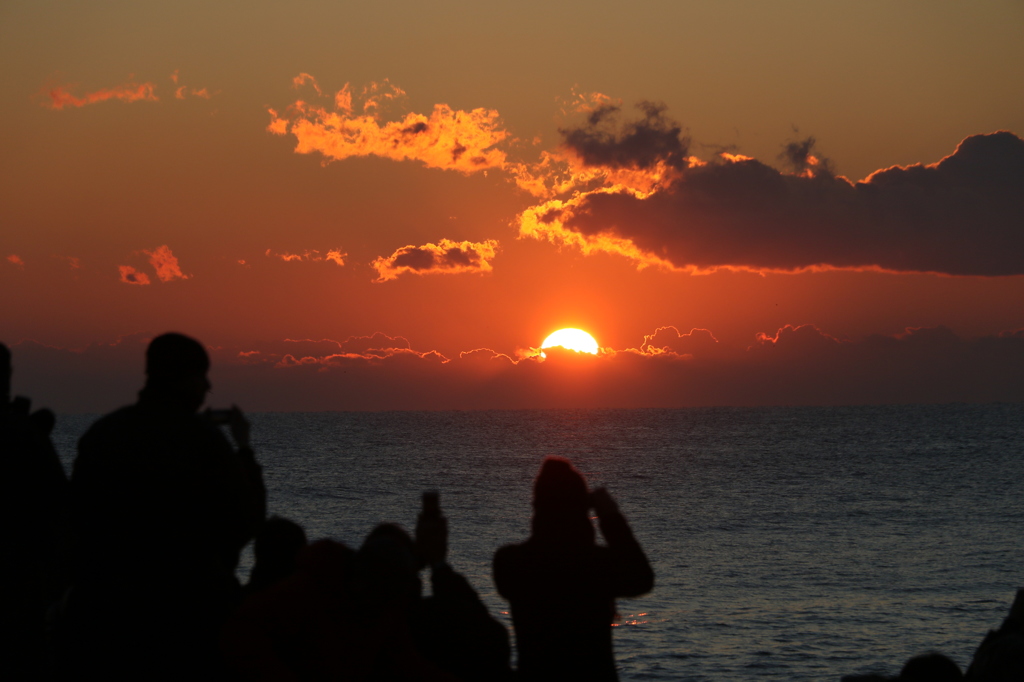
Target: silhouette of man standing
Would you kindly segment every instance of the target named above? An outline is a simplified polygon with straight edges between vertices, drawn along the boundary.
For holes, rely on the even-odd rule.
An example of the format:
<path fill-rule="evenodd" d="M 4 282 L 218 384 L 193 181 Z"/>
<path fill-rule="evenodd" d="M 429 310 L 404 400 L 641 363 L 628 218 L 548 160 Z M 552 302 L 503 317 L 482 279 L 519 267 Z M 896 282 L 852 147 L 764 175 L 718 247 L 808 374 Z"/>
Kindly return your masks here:
<path fill-rule="evenodd" d="M 146 352 L 146 382 L 137 402 L 100 419 L 81 437 L 71 482 L 75 537 L 73 586 L 68 603 L 68 634 L 63 641 L 70 673 L 98 672 L 106 679 L 199 679 L 218 675 L 217 638 L 220 624 L 240 597 L 240 587 L 234 575 L 241 549 L 251 538 L 265 514 L 265 492 L 260 469 L 249 446 L 249 425 L 239 409 L 233 407 L 228 421 L 237 450 L 207 415 L 197 413 L 211 387 L 207 377 L 209 357 L 197 340 L 171 332 L 153 339 Z"/>
<path fill-rule="evenodd" d="M 44 625 L 46 612 L 63 588 L 62 564 L 65 535 L 64 529 L 68 481 L 49 436 L 54 424 L 54 414 L 48 410 L 30 411 L 30 401 L 22 396 L 10 400 L 11 356 L 6 346 L 0 343 L 0 520 L 0 633 L 0 677 L 7 679 L 35 679 L 43 673 L 40 665 L 44 652 Z"/>

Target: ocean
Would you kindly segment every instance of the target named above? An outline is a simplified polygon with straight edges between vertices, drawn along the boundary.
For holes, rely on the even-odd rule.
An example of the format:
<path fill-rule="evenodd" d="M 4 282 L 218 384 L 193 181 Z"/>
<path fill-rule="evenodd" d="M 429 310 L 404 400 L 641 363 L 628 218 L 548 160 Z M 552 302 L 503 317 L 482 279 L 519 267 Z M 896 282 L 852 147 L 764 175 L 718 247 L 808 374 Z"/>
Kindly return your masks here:
<path fill-rule="evenodd" d="M 532 481 L 545 455 L 568 456 L 594 486 L 606 486 L 618 502 L 656 570 L 656 588 L 645 597 L 619 601 L 614 637 L 621 680 L 838 680 L 842 675 L 871 672 L 895 674 L 908 657 L 933 650 L 948 654 L 965 669 L 984 634 L 1001 623 L 1024 576 L 1024 404 L 822 408 L 754 408 L 346 413 L 252 413 L 253 446 L 264 469 L 270 512 L 301 523 L 310 539 L 333 538 L 355 547 L 377 522 L 395 521 L 412 530 L 424 490 L 437 490 L 449 525 L 449 563 L 469 579 L 493 613 L 511 628 L 506 603 L 496 594 L 490 574 L 490 559 L 498 546 L 528 537 Z M 69 472 L 76 441 L 95 416 L 69 415 L 60 417 L 53 438 Z"/>

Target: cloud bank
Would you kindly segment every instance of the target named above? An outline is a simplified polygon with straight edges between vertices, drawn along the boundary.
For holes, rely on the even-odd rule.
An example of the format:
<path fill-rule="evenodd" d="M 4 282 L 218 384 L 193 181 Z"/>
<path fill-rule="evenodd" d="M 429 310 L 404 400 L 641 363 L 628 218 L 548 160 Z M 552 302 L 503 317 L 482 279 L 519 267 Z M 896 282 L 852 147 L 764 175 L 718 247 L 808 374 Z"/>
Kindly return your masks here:
<path fill-rule="evenodd" d="M 562 156 L 576 167 L 575 182 L 546 184 L 566 194 L 529 208 L 518 217 L 519 235 L 576 247 L 587 253 L 602 251 L 623 255 L 643 267 L 650 265 L 699 272 L 722 268 L 787 272 L 840 268 L 989 276 L 1024 275 L 1024 140 L 1007 131 L 968 137 L 948 156 L 935 163 L 893 167 L 877 171 L 858 183 L 833 174 L 830 162 L 814 152 L 814 138 L 786 144 L 779 158 L 792 170 L 786 173 L 747 156 L 723 152 L 709 163 L 688 155 L 689 141 L 660 105 L 641 103 L 641 119 L 623 123 L 619 107 L 608 103 L 594 109 L 583 125 L 563 130 Z M 547 171 L 543 162 L 523 176 L 536 185 Z M 582 181 L 601 180 L 597 186 L 586 186 Z"/>
<path fill-rule="evenodd" d="M 787 144 L 782 156 L 795 172 L 787 174 L 749 157 L 724 154 L 710 164 L 684 157 L 687 148 L 678 128 L 665 123 L 663 110 L 649 108 L 645 119 L 632 124 L 626 134 L 608 133 L 599 109 L 585 127 L 564 131 L 566 148 L 580 157 L 585 166 L 642 171 L 661 165 L 675 171 L 642 188 L 619 184 L 581 191 L 566 200 L 555 199 L 526 210 L 519 217 L 519 235 L 577 247 L 586 252 L 603 251 L 624 255 L 642 266 L 654 264 L 699 272 L 723 268 L 789 271 L 824 268 L 844 268 L 991 276 L 1024 274 L 1024 140 L 1009 131 L 966 137 L 951 155 L 934 164 L 890 167 L 855 183 L 831 173 L 828 162 L 812 154 L 814 139 Z"/>
<path fill-rule="evenodd" d="M 944 327 L 909 329 L 899 335 L 874 335 L 855 341 L 836 338 L 811 325 L 789 325 L 755 336 L 747 347 L 724 346 L 709 330 L 663 327 L 645 336 L 638 348 L 607 351 L 595 356 L 548 348 L 547 359 L 528 357 L 519 360 L 487 348 L 473 349 L 449 358 L 436 351 L 415 349 L 406 338 L 377 333 L 343 340 L 292 339 L 245 348 L 212 348 L 214 393 L 211 401 L 219 406 L 236 402 L 248 410 L 333 410 L 611 408 L 785 405 L 837 405 L 968 402 L 1024 402 L 1024 329 L 976 339 L 963 339 Z M 104 411 L 132 401 L 142 381 L 141 360 L 148 336 L 139 335 L 74 351 L 25 342 L 14 345 L 17 389 L 60 411 Z"/>

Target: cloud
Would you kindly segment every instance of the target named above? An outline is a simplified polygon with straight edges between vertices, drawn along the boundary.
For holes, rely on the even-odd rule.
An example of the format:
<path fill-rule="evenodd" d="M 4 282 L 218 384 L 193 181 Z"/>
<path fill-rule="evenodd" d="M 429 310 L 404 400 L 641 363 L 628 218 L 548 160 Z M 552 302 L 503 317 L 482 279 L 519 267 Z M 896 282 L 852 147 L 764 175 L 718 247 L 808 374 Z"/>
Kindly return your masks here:
<path fill-rule="evenodd" d="M 974 402 L 1024 402 L 1024 330 L 1015 330 L 975 339 L 963 339 L 944 327 L 911 328 L 897 335 L 874 335 L 858 340 L 839 339 L 812 325 L 788 325 L 753 337 L 749 345 L 725 346 L 707 329 L 681 333 L 674 327 L 663 327 L 644 337 L 640 348 L 611 350 L 595 356 L 551 349 L 546 360 L 536 357 L 517 360 L 491 349 L 479 348 L 448 357 L 434 350 L 419 350 L 403 338 L 379 333 L 339 340 L 292 339 L 241 347 L 210 347 L 215 405 L 237 403 L 248 410 L 320 410 L 618 408 L 744 405 L 845 405 Z M 150 334 L 140 334 L 109 344 L 98 344 L 76 351 L 27 342 L 13 346 L 20 385 L 42 405 L 68 412 L 99 412 L 130 401 L 143 380 L 140 361 Z"/>
<path fill-rule="evenodd" d="M 390 336 L 380 332 L 376 332 L 368 336 L 351 336 L 339 344 L 339 348 L 345 353 L 350 353 L 366 355 L 378 355 L 385 352 L 397 349 L 406 350 L 411 350 L 411 344 L 407 338 L 400 336 Z"/>
<path fill-rule="evenodd" d="M 363 103 L 362 107 L 364 112 L 379 111 L 391 103 L 406 97 L 408 93 L 391 83 L 386 77 L 383 81 L 370 83 L 362 88 L 361 95 Z M 347 90 L 349 85 L 347 82 L 345 86 L 338 94 Z"/>
<path fill-rule="evenodd" d="M 576 192 L 605 191 L 625 191 L 645 196 L 677 179 L 682 171 L 692 165 L 703 163 L 688 154 L 690 140 L 683 133 L 680 125 L 666 116 L 664 105 L 644 101 L 636 105 L 643 116 L 638 120 L 622 121 L 622 104 L 600 93 L 579 95 L 574 92 L 574 99 L 563 105 L 562 113 L 587 113 L 584 124 L 559 129 L 564 141 L 555 151 L 543 151 L 536 163 L 509 163 L 506 168 L 518 186 L 536 196 L 549 198 Z"/>
<path fill-rule="evenodd" d="M 284 252 L 279 253 L 275 253 L 270 249 L 266 249 L 265 256 L 279 258 L 287 262 L 321 262 L 328 261 L 333 262 L 339 266 L 344 266 L 344 259 L 349 255 L 339 249 L 330 249 L 324 255 L 317 249 L 307 250 L 300 254 Z M 239 262 L 244 265 L 244 261 Z"/>
<path fill-rule="evenodd" d="M 23 259 L 19 256 L 15 254 L 11 254 L 6 257 L 6 259 L 8 262 L 20 268 L 24 267 L 24 263 Z"/>
<path fill-rule="evenodd" d="M 190 89 L 186 86 L 180 86 L 175 89 L 175 98 L 181 100 L 186 99 L 188 94 L 204 99 L 211 99 L 212 95 L 207 88 L 192 88 Z"/>
<path fill-rule="evenodd" d="M 620 119 L 621 107 L 611 104 L 605 104 L 591 111 L 585 125 L 560 130 L 564 138 L 563 146 L 580 157 L 584 165 L 616 169 L 621 168 L 647 169 L 662 164 L 678 169 L 687 167 L 689 139 L 682 136 L 681 126 L 665 117 L 665 105 L 642 101 L 636 106 L 645 115 L 640 120 L 622 123 Z"/>
<path fill-rule="evenodd" d="M 696 356 L 709 357 L 718 354 L 722 347 L 717 338 L 707 329 L 692 329 L 686 334 L 680 333 L 676 327 L 671 326 L 657 328 L 653 334 L 645 335 L 639 350 L 644 354 L 655 355 L 662 353 L 673 353 L 679 356 Z"/>
<path fill-rule="evenodd" d="M 78 97 L 70 93 L 66 86 L 57 86 L 45 92 L 49 100 L 46 105 L 53 109 L 60 110 L 66 107 L 81 107 L 113 99 L 125 102 L 148 101 L 158 101 L 155 91 L 155 84 L 148 82 L 142 84 L 131 81 L 114 87 L 98 90 Z"/>
<path fill-rule="evenodd" d="M 991 276 L 1024 274 L 1024 164 L 1024 140 L 1007 131 L 967 137 L 952 154 L 934 164 L 891 167 L 874 173 L 858 183 L 832 174 L 829 162 L 813 153 L 814 138 L 787 144 L 782 155 L 794 172 L 786 173 L 743 155 L 723 153 L 710 162 L 681 157 L 686 148 L 680 136 L 678 147 L 669 141 L 679 128 L 663 122 L 661 109 L 649 109 L 644 119 L 615 133 L 602 130 L 603 114 L 583 128 L 565 130 L 567 145 L 578 153 L 584 165 L 615 170 L 630 166 L 639 172 L 660 164 L 671 171 L 647 188 L 606 179 L 604 185 L 530 207 L 519 216 L 519 235 L 580 248 L 584 253 L 607 252 L 623 255 L 643 267 L 654 265 L 693 272 L 712 271 L 719 268 L 790 272 L 837 268 Z"/>
<path fill-rule="evenodd" d="M 334 110 L 298 100 L 281 114 L 270 108 L 271 121 L 267 128 L 269 132 L 280 135 L 292 134 L 296 140 L 295 153 L 320 153 L 328 162 L 352 157 L 375 156 L 396 160 L 415 160 L 431 168 L 455 170 L 467 174 L 504 166 L 506 154 L 495 147 L 509 136 L 501 127 L 497 111 L 480 108 L 470 111 L 456 110 L 445 104 L 436 104 L 429 115 L 410 113 L 398 120 L 384 121 L 382 115 L 383 105 L 404 95 L 403 91 L 385 82 L 368 85 L 362 92 L 362 114 L 356 114 L 348 84 L 334 96 Z M 320 96 L 322 92 L 309 74 L 299 74 L 303 84 L 308 77 Z"/>
<path fill-rule="evenodd" d="M 563 117 L 583 113 L 589 114 L 599 109 L 609 107 L 621 107 L 623 101 L 598 92 L 579 92 L 576 85 L 570 91 L 570 97 L 559 97 L 555 99 L 560 106 L 559 114 Z"/>
<path fill-rule="evenodd" d="M 211 93 L 206 87 L 200 88 L 191 87 L 186 85 L 179 85 L 180 77 L 180 70 L 175 68 L 170 77 L 175 86 L 175 98 L 181 100 L 186 99 L 189 95 L 205 99 L 210 99 L 215 93 Z"/>
<path fill-rule="evenodd" d="M 292 79 L 293 84 L 293 88 L 297 89 L 308 83 L 311 84 L 318 95 L 322 95 L 323 94 L 315 78 L 307 73 L 303 72 Z"/>
<path fill-rule="evenodd" d="M 315 367 L 322 371 L 341 366 L 350 361 L 375 362 L 398 356 L 409 356 L 434 362 L 447 363 L 448 359 L 435 351 L 417 351 L 412 349 L 407 339 L 400 336 L 392 337 L 383 333 L 377 332 L 369 336 L 352 336 L 343 341 L 328 339 L 286 339 L 278 343 L 272 343 L 259 350 L 240 353 L 239 357 L 250 363 L 269 364 L 276 368 Z"/>
<path fill-rule="evenodd" d="M 120 281 L 127 284 L 138 285 L 148 285 L 151 283 L 148 275 L 135 269 L 134 267 L 127 265 L 119 265 Z"/>
<path fill-rule="evenodd" d="M 483 273 L 492 271 L 491 261 L 496 255 L 500 243 L 496 240 L 487 240 L 483 242 L 472 242 L 468 241 L 456 242 L 443 238 L 436 244 L 430 243 L 420 246 L 408 245 L 400 248 L 387 258 L 379 257 L 370 264 L 378 271 L 377 283 L 395 279 L 400 275 L 408 273 L 421 275 L 433 274 Z"/>
<path fill-rule="evenodd" d="M 188 279 L 192 276 L 184 274 L 180 268 L 178 260 L 167 245 L 163 245 L 152 251 L 143 251 L 149 258 L 149 262 L 154 269 L 158 278 L 163 282 L 167 282 L 177 279 Z"/>
<path fill-rule="evenodd" d="M 808 137 L 803 140 L 786 143 L 783 147 L 783 151 L 779 154 L 779 158 L 785 162 L 795 174 L 810 177 L 822 174 L 832 175 L 832 165 L 828 159 L 812 154 L 812 151 L 816 145 L 816 138 Z M 727 157 L 730 161 L 753 160 L 749 156 L 739 160 L 734 154 Z"/>

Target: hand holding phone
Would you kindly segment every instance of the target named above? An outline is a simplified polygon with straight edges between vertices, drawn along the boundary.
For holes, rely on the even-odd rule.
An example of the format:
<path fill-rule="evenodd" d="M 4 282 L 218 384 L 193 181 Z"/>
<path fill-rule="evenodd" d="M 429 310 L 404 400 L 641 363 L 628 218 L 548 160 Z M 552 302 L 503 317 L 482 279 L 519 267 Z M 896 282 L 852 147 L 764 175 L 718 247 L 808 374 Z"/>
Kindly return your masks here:
<path fill-rule="evenodd" d="M 618 513 L 618 506 L 606 488 L 600 487 L 593 490 L 590 495 L 590 499 L 591 505 L 599 518 L 605 518 Z"/>
<path fill-rule="evenodd" d="M 447 520 L 441 513 L 439 501 L 439 493 L 435 491 L 425 491 L 422 498 L 422 510 L 418 517 L 415 534 L 416 547 L 424 566 L 444 562 L 447 551 Z"/>

